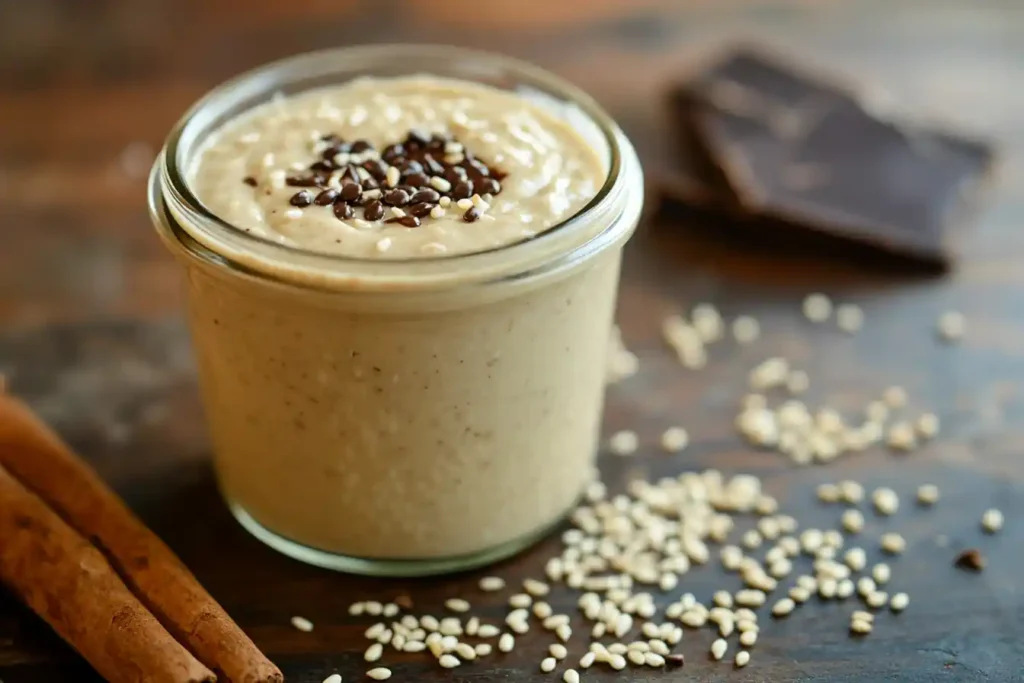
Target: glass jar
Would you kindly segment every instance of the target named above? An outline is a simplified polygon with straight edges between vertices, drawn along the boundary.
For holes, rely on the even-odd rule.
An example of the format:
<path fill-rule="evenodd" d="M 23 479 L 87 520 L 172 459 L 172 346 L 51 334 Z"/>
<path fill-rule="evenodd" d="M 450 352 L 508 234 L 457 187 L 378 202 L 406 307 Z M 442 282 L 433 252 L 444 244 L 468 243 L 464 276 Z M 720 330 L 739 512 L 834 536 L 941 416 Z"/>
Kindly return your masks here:
<path fill-rule="evenodd" d="M 159 236 L 185 267 L 190 322 L 219 485 L 234 516 L 254 535 L 277 550 L 311 564 L 355 573 L 411 576 L 462 570 L 507 557 L 539 539 L 566 514 L 593 475 L 603 401 L 605 358 L 615 303 L 622 247 L 637 225 L 643 197 L 642 173 L 633 148 L 612 120 L 585 94 L 544 71 L 504 57 L 447 47 L 371 46 L 308 54 L 273 63 L 229 81 L 200 100 L 173 129 L 149 179 L 149 208 Z M 529 240 L 477 253 L 414 259 L 359 259 L 301 250 L 246 233 L 214 216 L 196 197 L 185 174 L 205 138 L 225 122 L 272 97 L 345 82 L 358 76 L 386 77 L 423 73 L 511 89 L 570 122 L 606 163 L 607 178 L 595 198 L 573 217 Z"/>

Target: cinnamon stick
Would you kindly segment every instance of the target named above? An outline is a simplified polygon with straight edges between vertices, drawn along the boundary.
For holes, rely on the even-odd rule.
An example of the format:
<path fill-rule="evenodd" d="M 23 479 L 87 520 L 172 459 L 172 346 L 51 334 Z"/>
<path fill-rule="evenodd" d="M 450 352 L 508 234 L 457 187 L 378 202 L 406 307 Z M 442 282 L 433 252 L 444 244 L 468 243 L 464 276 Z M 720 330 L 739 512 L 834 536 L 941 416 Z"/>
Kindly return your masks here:
<path fill-rule="evenodd" d="M 170 632 L 202 662 L 232 683 L 281 683 L 284 675 L 262 653 L 200 584 L 174 553 L 130 511 L 123 501 L 22 402 L 9 395 L 0 393 L 0 464 L 36 493 L 75 529 L 102 550 L 129 587 Z"/>
<path fill-rule="evenodd" d="M 106 679 L 114 683 L 195 683 L 216 681 L 216 677 L 171 636 L 127 588 L 98 550 L 67 525 L 36 496 L 0 466 L 0 578 L 73 647 Z"/>

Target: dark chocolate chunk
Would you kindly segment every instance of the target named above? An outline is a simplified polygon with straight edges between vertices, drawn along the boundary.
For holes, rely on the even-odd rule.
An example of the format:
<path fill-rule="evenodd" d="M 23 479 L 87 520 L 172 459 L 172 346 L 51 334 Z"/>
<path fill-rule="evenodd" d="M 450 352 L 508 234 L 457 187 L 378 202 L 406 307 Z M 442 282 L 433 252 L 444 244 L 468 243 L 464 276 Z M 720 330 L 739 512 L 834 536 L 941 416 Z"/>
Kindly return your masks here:
<path fill-rule="evenodd" d="M 405 149 L 403 143 L 396 143 L 386 146 L 381 155 L 384 160 L 390 163 L 394 164 L 397 159 L 405 155 Z"/>
<path fill-rule="evenodd" d="M 323 173 L 328 174 L 336 168 L 331 160 L 321 160 L 310 165 L 309 170 L 318 173 Z"/>
<path fill-rule="evenodd" d="M 352 143 L 351 148 L 351 153 L 355 154 L 359 154 L 369 150 L 373 147 L 368 141 L 360 139 Z"/>
<path fill-rule="evenodd" d="M 313 201 L 313 194 L 305 189 L 293 195 L 290 199 L 290 205 L 297 207 L 308 207 Z"/>
<path fill-rule="evenodd" d="M 501 190 L 501 186 L 499 182 L 493 178 L 488 177 L 480 181 L 479 190 L 482 193 L 486 194 L 497 195 Z"/>
<path fill-rule="evenodd" d="M 416 216 L 410 215 L 405 215 L 407 216 L 394 217 L 387 220 L 386 223 L 395 223 L 411 228 L 419 227 L 421 224 L 420 220 Z"/>
<path fill-rule="evenodd" d="M 426 146 L 429 142 L 430 138 L 424 135 L 421 131 L 415 130 L 411 130 L 407 136 L 405 141 L 405 145 L 407 148 L 418 149 Z"/>
<path fill-rule="evenodd" d="M 408 207 L 407 212 L 411 215 L 417 217 L 423 217 L 429 214 L 433 208 L 432 204 L 424 202 L 413 204 Z"/>
<path fill-rule="evenodd" d="M 317 205 L 322 206 L 327 206 L 333 204 L 339 195 L 338 191 L 332 189 L 322 190 L 315 198 L 313 202 Z"/>
<path fill-rule="evenodd" d="M 313 176 L 290 176 L 285 179 L 285 184 L 292 187 L 317 187 L 320 183 L 319 177 Z"/>
<path fill-rule="evenodd" d="M 422 161 L 425 171 L 431 175 L 442 175 L 445 170 L 444 166 L 433 158 L 430 154 L 425 154 Z"/>
<path fill-rule="evenodd" d="M 380 220 L 384 215 L 384 208 L 382 204 L 379 200 L 373 200 L 364 208 L 364 218 L 369 221 L 373 221 Z"/>
<path fill-rule="evenodd" d="M 405 206 L 409 201 L 409 193 L 399 189 L 393 189 L 384 194 L 383 200 L 385 204 L 398 207 Z"/>
<path fill-rule="evenodd" d="M 341 198 L 346 201 L 351 202 L 358 200 L 362 193 L 362 186 L 355 182 L 350 182 L 342 185 L 340 192 Z"/>
<path fill-rule="evenodd" d="M 418 174 L 423 172 L 424 168 L 421 162 L 414 160 L 405 160 L 399 167 L 400 172 L 404 175 Z"/>
<path fill-rule="evenodd" d="M 416 203 L 426 202 L 435 204 L 439 202 L 441 194 L 433 189 L 426 188 L 418 190 L 411 198 L 409 202 Z"/>
<path fill-rule="evenodd" d="M 474 192 L 474 183 L 470 180 L 456 182 L 451 191 L 451 197 L 456 200 L 468 198 L 472 196 Z"/>
<path fill-rule="evenodd" d="M 465 212 L 463 216 L 463 220 L 468 223 L 478 221 L 482 214 L 476 206 L 470 208 Z"/>
<path fill-rule="evenodd" d="M 333 211 L 335 216 L 340 219 L 348 219 L 353 217 L 354 211 L 351 205 L 343 201 L 338 201 L 333 206 Z"/>
<path fill-rule="evenodd" d="M 965 550 L 958 554 L 954 561 L 954 566 L 964 569 L 968 569 L 974 571 L 982 571 L 985 567 L 987 563 L 983 555 L 976 549 L 973 548 Z"/>
<path fill-rule="evenodd" d="M 706 174 L 701 184 L 715 203 L 731 204 L 737 213 L 863 245 L 943 268 L 951 262 L 947 233 L 953 221 L 962 217 L 965 199 L 975 193 L 993 161 L 993 150 L 986 144 L 931 128 L 898 123 L 874 115 L 850 92 L 807 75 L 768 56 L 745 49 L 725 56 L 671 97 L 681 132 L 696 150 Z"/>
<path fill-rule="evenodd" d="M 372 159 L 363 163 L 363 168 L 368 172 L 378 181 L 382 181 L 385 179 L 388 166 L 387 162 L 377 159 Z"/>
<path fill-rule="evenodd" d="M 379 182 L 375 179 L 371 177 L 363 180 L 361 184 L 364 190 L 370 190 L 379 188 Z"/>
<path fill-rule="evenodd" d="M 360 177 L 355 166 L 351 164 L 347 164 L 341 178 L 342 182 L 360 183 Z"/>
<path fill-rule="evenodd" d="M 404 182 L 409 185 L 415 187 L 422 187 L 429 184 L 429 178 L 425 173 L 419 172 L 421 173 L 414 173 L 409 175 L 404 178 Z"/>
<path fill-rule="evenodd" d="M 257 180 L 252 176 L 248 176 L 243 179 L 243 182 L 251 187 L 256 187 L 258 184 Z"/>

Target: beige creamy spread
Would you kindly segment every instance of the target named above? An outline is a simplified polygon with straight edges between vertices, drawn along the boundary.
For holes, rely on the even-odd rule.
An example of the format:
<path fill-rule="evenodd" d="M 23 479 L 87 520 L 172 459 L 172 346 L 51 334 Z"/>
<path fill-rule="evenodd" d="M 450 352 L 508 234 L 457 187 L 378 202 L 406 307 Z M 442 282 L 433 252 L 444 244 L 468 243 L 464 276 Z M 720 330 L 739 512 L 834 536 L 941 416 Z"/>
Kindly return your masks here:
<path fill-rule="evenodd" d="M 478 84 L 427 76 L 386 79 L 361 78 L 340 86 L 274 99 L 227 123 L 207 140 L 189 173 L 197 196 L 214 214 L 253 234 L 302 249 L 365 258 L 418 258 L 480 251 L 511 244 L 536 235 L 575 214 L 596 194 L 605 177 L 604 163 L 580 135 L 547 107 L 522 95 Z M 437 165 L 467 167 L 476 181 L 469 196 L 454 195 L 457 177 L 426 173 L 429 183 L 411 187 L 405 182 L 416 173 L 390 171 L 389 156 L 381 157 L 391 144 L 405 142 L 412 130 L 428 139 L 434 134 L 444 134 L 431 155 Z M 410 197 L 423 188 L 444 196 L 410 227 L 396 221 L 408 215 L 414 203 L 388 203 L 388 193 L 396 187 L 405 187 Z M 308 203 L 326 189 L 341 192 L 351 179 L 344 176 L 349 166 L 357 173 L 363 196 L 336 211 L 334 204 Z M 310 165 L 319 161 L 334 167 L 320 170 L 321 187 L 294 185 L 294 178 L 310 178 Z M 380 201 L 384 215 L 367 221 L 371 196 Z M 489 170 L 489 180 L 476 174 L 468 157 Z M 339 155 L 330 152 L 338 139 L 343 143 Z M 366 170 L 380 164 L 376 179 Z"/>

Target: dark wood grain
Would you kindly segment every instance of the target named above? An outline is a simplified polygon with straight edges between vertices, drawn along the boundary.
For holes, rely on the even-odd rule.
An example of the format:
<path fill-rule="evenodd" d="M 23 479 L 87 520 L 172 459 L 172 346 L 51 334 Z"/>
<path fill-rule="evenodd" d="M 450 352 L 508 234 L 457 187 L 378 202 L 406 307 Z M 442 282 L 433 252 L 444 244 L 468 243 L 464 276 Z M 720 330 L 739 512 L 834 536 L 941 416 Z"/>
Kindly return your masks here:
<path fill-rule="evenodd" d="M 1024 583 L 1019 568 L 1024 557 L 1024 402 L 1024 95 L 1024 6 L 1009 2 L 957 3 L 947 0 L 836 2 L 542 2 L 319 2 L 130 0 L 2 0 L 0 6 L 0 370 L 126 498 L 295 683 L 315 683 L 337 670 L 349 681 L 362 680 L 365 619 L 349 617 L 345 608 L 353 599 L 387 599 L 407 591 L 422 609 L 439 613 L 444 598 L 466 594 L 495 619 L 504 613 L 499 599 L 480 596 L 473 575 L 414 581 L 355 579 L 300 565 L 265 548 L 236 526 L 215 493 L 174 263 L 151 233 L 143 202 L 146 165 L 168 127 L 194 98 L 223 78 L 272 58 L 309 49 L 369 41 L 442 40 L 524 56 L 573 80 L 599 98 L 635 140 L 649 173 L 669 162 L 660 98 L 664 85 L 725 39 L 756 36 L 814 64 L 891 91 L 908 111 L 966 127 L 997 140 L 1003 164 L 977 226 L 963 236 L 961 266 L 944 279 L 923 279 L 881 269 L 867 270 L 785 247 L 727 240 L 715 228 L 662 219 L 647 225 L 628 248 L 619 317 L 628 345 L 642 357 L 641 374 L 610 389 L 605 429 L 636 428 L 644 444 L 637 458 L 602 457 L 603 472 L 616 491 L 634 476 L 659 476 L 707 466 L 758 473 L 785 507 L 802 519 L 834 525 L 838 513 L 813 501 L 815 483 L 849 477 L 910 494 L 920 482 L 937 483 L 945 497 L 932 513 L 905 506 L 892 526 L 907 535 L 911 550 L 894 564 L 893 588 L 909 590 L 913 604 L 900 617 L 881 616 L 871 638 L 851 639 L 840 606 L 818 603 L 763 629 L 748 669 L 707 662 L 708 632 L 686 633 L 686 669 L 668 673 L 586 673 L 587 680 L 820 681 L 1024 681 Z M 750 452 L 734 434 L 732 422 L 749 367 L 775 353 L 786 355 L 811 372 L 812 396 L 852 410 L 891 383 L 908 387 L 914 406 L 940 414 L 942 438 L 908 457 L 875 450 L 822 467 L 795 469 L 776 455 Z M 0 591 L 0 678 L 6 683 L 96 681 L 95 674 L 9 594 Z M 752 313 L 762 321 L 765 337 L 752 347 L 718 344 L 705 371 L 683 370 L 664 347 L 658 334 L 661 316 L 701 301 L 713 301 L 725 314 Z M 552 681 L 536 667 L 549 638 L 535 631 L 511 654 L 445 673 L 412 656 L 392 657 L 397 680 Z M 855 338 L 809 324 L 799 316 L 799 299 L 813 289 L 863 305 L 868 322 Z M 934 320 L 949 307 L 966 312 L 970 331 L 962 346 L 942 346 L 934 338 Z M 512 579 L 537 574 L 558 542 L 553 540 L 494 569 Z M 715 587 L 735 585 L 715 566 L 690 572 L 679 587 L 707 600 Z M 693 445 L 677 457 L 658 453 L 660 430 L 676 422 L 690 427 Z M 990 568 L 974 576 L 951 567 L 954 550 L 970 545 L 984 549 Z M 988 506 L 1001 507 L 1008 519 L 1003 535 L 982 538 L 976 521 Z M 318 625 L 310 635 L 289 627 L 292 614 L 307 616 Z M 551 603 L 572 612 L 572 594 L 558 592 Z"/>

